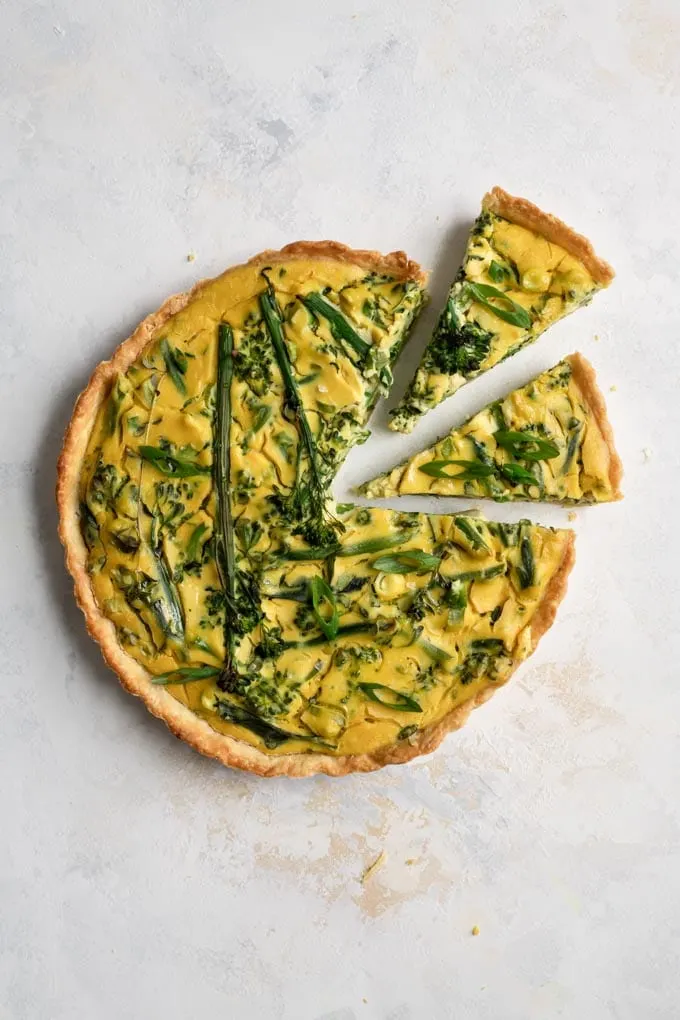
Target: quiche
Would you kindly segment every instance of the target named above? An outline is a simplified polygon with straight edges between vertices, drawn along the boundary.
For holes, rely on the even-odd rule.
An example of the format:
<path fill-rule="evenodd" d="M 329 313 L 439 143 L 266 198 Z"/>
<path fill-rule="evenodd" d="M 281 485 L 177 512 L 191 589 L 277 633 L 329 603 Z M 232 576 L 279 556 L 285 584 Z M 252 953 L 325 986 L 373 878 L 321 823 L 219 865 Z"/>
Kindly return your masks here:
<path fill-rule="evenodd" d="M 263 775 L 345 774 L 408 760 L 432 749 L 507 680 L 552 622 L 573 561 L 573 533 L 529 524 L 503 525 L 465 514 L 442 516 L 336 504 L 330 497 L 330 484 L 347 451 L 367 437 L 365 426 L 376 398 L 390 386 L 392 365 L 424 300 L 425 274 L 402 253 L 356 252 L 332 242 L 301 242 L 252 260 L 165 302 L 95 373 L 76 406 L 60 458 L 57 496 L 67 563 L 90 632 L 124 685 L 189 744 L 227 764 Z"/>
<path fill-rule="evenodd" d="M 428 494 L 474 498 L 489 497 L 497 501 L 532 500 L 574 504 L 601 503 L 620 499 L 621 463 L 615 449 L 604 400 L 596 384 L 594 369 L 582 355 L 575 353 L 500 400 L 495 401 L 431 446 L 389 471 L 364 484 L 360 491 L 371 498 L 410 494 Z"/>
<path fill-rule="evenodd" d="M 598 290 L 609 285 L 615 274 L 608 264 L 596 256 L 590 243 L 555 217 L 545 213 L 526 200 L 511 196 L 497 186 L 484 197 L 481 210 L 469 237 L 463 263 L 450 289 L 448 299 L 415 375 L 399 405 L 391 413 L 390 427 L 396 431 L 411 432 L 420 416 L 456 392 L 464 384 L 531 343 L 553 323 L 589 301 Z"/>

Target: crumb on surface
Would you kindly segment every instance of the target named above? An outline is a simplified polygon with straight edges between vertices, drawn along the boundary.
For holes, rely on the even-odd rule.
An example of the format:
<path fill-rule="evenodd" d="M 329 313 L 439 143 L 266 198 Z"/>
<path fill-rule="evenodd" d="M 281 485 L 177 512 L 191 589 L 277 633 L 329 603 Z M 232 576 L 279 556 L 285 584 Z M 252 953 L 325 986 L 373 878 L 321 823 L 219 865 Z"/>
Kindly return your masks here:
<path fill-rule="evenodd" d="M 406 859 L 405 863 L 407 866 L 411 866 L 415 864 L 417 862 L 417 858 L 410 858 Z"/>
<path fill-rule="evenodd" d="M 480 930 L 479 926 L 475 925 L 474 925 L 471 930 L 471 934 L 474 936 L 478 936 L 480 934 Z"/>
<path fill-rule="evenodd" d="M 361 875 L 360 881 L 362 885 L 384 864 L 386 857 L 385 852 L 381 851 L 377 857 L 365 868 Z"/>
<path fill-rule="evenodd" d="M 644 447 L 642 450 L 643 457 L 645 462 L 650 460 L 652 456 L 652 450 L 648 447 Z"/>
<path fill-rule="evenodd" d="M 593 341 L 599 342 L 600 338 L 601 337 L 597 334 L 595 334 L 593 338 L 595 340 Z"/>
<path fill-rule="evenodd" d="M 568 512 L 567 516 L 568 520 L 574 522 L 577 518 L 577 513 L 572 510 Z"/>
<path fill-rule="evenodd" d="M 617 385 L 615 384 L 613 384 L 609 387 L 611 393 L 612 392 L 616 392 L 617 390 Z"/>
<path fill-rule="evenodd" d="M 195 261 L 196 257 L 196 253 L 192 250 L 187 254 L 186 258 L 187 262 L 191 262 Z"/>

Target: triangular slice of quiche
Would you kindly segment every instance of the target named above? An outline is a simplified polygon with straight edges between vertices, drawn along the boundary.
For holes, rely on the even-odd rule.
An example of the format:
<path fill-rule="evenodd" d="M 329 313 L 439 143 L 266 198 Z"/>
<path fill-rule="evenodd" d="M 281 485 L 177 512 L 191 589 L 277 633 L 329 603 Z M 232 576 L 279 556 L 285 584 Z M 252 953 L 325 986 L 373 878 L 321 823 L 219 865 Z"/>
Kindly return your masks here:
<path fill-rule="evenodd" d="M 482 210 L 471 231 L 463 263 L 452 285 L 446 304 L 415 375 L 399 405 L 391 412 L 390 427 L 396 431 L 411 432 L 420 417 L 457 391 L 463 385 L 532 342 L 553 323 L 589 301 L 598 290 L 609 285 L 615 275 L 611 267 L 596 255 L 589 241 L 555 217 L 545 213 L 526 200 L 512 196 L 496 186 L 482 200 Z"/>
<path fill-rule="evenodd" d="M 406 760 L 431 749 L 513 671 L 551 623 L 573 559 L 573 534 L 527 524 L 506 527 L 463 516 L 443 517 L 335 505 L 329 487 L 348 449 L 366 438 L 365 424 L 424 297 L 424 275 L 403 253 L 357 252 L 329 242 L 299 244 L 264 254 L 168 302 L 96 370 L 73 415 L 59 466 L 60 532 L 88 627 L 122 682 L 183 739 L 220 761 L 264 775 L 342 774 Z"/>
<path fill-rule="evenodd" d="M 576 504 L 609 502 L 620 499 L 621 463 L 616 452 L 604 400 L 596 384 L 594 369 L 582 355 L 575 353 L 501 399 L 493 402 L 433 445 L 363 485 L 360 491 L 371 498 L 411 494 L 428 494 L 474 498 L 487 497 L 497 501 L 528 500 Z"/>

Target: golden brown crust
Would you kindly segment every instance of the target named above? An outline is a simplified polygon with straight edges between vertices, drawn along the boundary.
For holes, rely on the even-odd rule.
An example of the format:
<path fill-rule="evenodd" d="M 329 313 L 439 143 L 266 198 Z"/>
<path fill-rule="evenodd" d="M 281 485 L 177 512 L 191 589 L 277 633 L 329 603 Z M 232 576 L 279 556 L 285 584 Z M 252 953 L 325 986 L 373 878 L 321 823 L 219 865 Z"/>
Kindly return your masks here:
<path fill-rule="evenodd" d="M 614 270 L 608 263 L 598 257 L 588 239 L 576 232 L 555 216 L 544 212 L 528 200 L 513 196 L 496 186 L 483 197 L 482 207 L 559 245 L 581 261 L 595 281 L 602 286 L 608 286 L 614 278 Z"/>
<path fill-rule="evenodd" d="M 87 569 L 87 551 L 81 535 L 78 515 L 79 479 L 91 429 L 114 376 L 126 370 L 165 321 L 182 310 L 205 284 L 204 280 L 187 293 L 170 297 L 158 311 L 148 316 L 128 339 L 119 346 L 110 360 L 99 365 L 78 400 L 67 430 L 58 466 L 57 495 L 60 537 L 65 549 L 66 565 L 74 580 L 75 597 L 84 614 L 89 634 L 98 642 L 104 658 L 128 691 L 142 699 L 151 713 L 162 719 L 173 733 L 200 752 L 225 764 L 264 776 L 310 776 L 317 773 L 339 776 L 352 772 L 374 771 L 386 765 L 403 763 L 436 749 L 447 733 L 464 725 L 472 710 L 489 699 L 496 688 L 486 688 L 433 725 L 418 733 L 412 744 L 408 739 L 368 754 L 338 756 L 300 753 L 270 756 L 243 741 L 217 732 L 162 687 L 153 684 L 147 671 L 119 645 L 113 623 L 100 612 L 93 593 Z M 422 270 L 402 253 L 382 256 L 374 252 L 356 252 L 332 242 L 299 242 L 275 252 L 264 252 L 249 261 L 263 264 L 276 258 L 304 257 L 335 258 L 423 282 Z M 566 579 L 573 562 L 573 534 L 565 548 L 565 556 L 539 607 L 532 628 L 533 646 L 550 625 L 566 589 Z"/>
<path fill-rule="evenodd" d="M 623 498 L 620 486 L 623 475 L 623 467 L 615 446 L 613 432 L 607 414 L 605 400 L 597 384 L 595 371 L 593 367 L 584 356 L 577 352 L 564 359 L 571 365 L 573 379 L 580 391 L 584 401 L 591 412 L 607 447 L 609 456 L 609 478 L 613 493 L 612 500 L 619 500 Z"/>
<path fill-rule="evenodd" d="M 338 242 L 327 240 L 325 241 L 303 241 L 293 242 L 278 250 L 267 250 L 250 259 L 247 264 L 265 264 L 274 258 L 326 258 L 355 265 L 381 273 L 393 275 L 399 279 L 415 281 L 425 286 L 427 280 L 427 274 L 418 263 L 409 259 L 403 251 L 396 251 L 386 254 L 371 250 L 360 250 L 352 249 Z"/>
<path fill-rule="evenodd" d="M 559 605 L 566 594 L 568 578 L 575 561 L 575 534 L 570 529 L 568 538 L 564 551 L 562 562 L 551 579 L 540 603 L 533 617 L 531 626 L 532 650 L 536 647 L 541 638 L 553 624 Z"/>

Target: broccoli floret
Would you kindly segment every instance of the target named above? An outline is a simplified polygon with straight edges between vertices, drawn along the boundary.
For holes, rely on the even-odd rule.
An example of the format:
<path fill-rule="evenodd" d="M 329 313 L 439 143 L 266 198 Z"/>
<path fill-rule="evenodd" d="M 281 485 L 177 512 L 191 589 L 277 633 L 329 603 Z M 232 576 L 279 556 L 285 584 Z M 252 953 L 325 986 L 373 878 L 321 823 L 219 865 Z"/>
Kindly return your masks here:
<path fill-rule="evenodd" d="M 447 374 L 461 373 L 465 375 L 478 370 L 490 352 L 493 335 L 475 323 L 466 323 L 459 325 L 451 297 L 442 314 L 427 352 L 431 363 L 435 370 Z"/>

